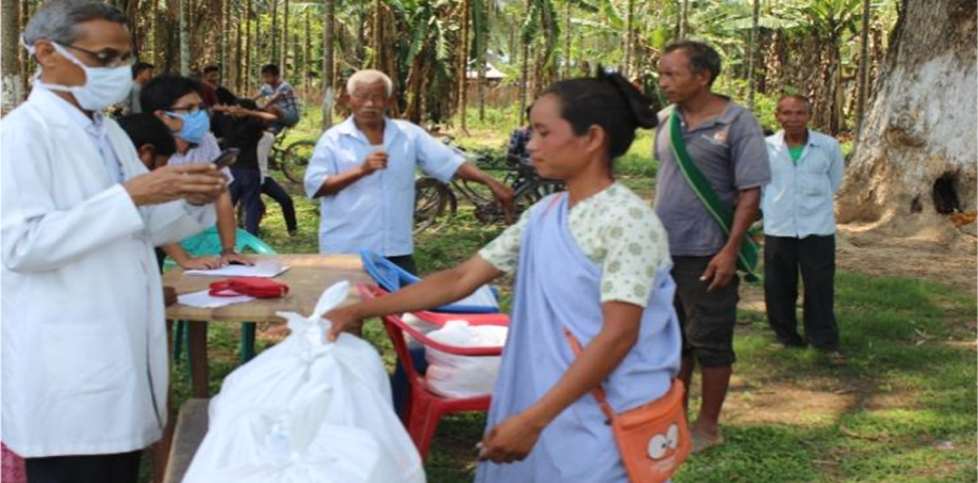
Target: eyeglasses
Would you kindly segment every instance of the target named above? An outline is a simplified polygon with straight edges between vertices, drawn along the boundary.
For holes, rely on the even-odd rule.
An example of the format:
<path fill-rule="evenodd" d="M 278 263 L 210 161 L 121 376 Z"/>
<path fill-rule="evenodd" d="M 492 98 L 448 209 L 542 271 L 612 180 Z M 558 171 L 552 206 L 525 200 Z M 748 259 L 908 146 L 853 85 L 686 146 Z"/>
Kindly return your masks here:
<path fill-rule="evenodd" d="M 73 45 L 67 45 L 66 47 L 86 54 L 95 61 L 96 64 L 103 67 L 118 67 L 131 66 L 135 61 L 135 57 L 129 52 L 121 53 L 113 49 L 104 49 L 98 52 L 90 50 Z"/>

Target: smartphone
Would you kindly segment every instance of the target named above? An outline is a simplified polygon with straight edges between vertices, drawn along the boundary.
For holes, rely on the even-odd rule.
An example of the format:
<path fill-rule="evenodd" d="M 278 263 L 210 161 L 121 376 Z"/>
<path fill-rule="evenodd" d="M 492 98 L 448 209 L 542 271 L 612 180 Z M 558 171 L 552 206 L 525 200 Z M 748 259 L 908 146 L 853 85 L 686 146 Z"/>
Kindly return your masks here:
<path fill-rule="evenodd" d="M 227 167 L 235 163 L 237 159 L 238 154 L 240 153 L 240 149 L 236 148 L 228 148 L 221 152 L 221 153 L 217 158 L 212 161 L 215 166 L 220 169 Z"/>

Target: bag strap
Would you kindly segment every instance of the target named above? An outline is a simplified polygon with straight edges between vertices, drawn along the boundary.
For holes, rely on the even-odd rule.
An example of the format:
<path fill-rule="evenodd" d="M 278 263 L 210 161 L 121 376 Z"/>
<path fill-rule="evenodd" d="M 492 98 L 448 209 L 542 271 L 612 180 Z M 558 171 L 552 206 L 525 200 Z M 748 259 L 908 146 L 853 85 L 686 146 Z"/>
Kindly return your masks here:
<path fill-rule="evenodd" d="M 673 110 L 669 118 L 668 123 L 670 146 L 681 172 L 691 189 L 709 213 L 720 226 L 724 234 L 729 237 L 735 215 L 725 205 L 713 189 L 706 177 L 693 161 L 688 151 L 681 131 L 678 105 Z M 761 279 L 755 271 L 758 263 L 759 248 L 750 233 L 746 233 L 738 252 L 737 262 L 738 268 L 746 274 L 745 278 L 750 281 L 755 281 Z"/>
<path fill-rule="evenodd" d="M 591 393 L 600 405 L 602 411 L 607 418 L 608 424 L 616 418 L 616 414 L 607 401 L 607 397 L 602 385 L 599 383 L 591 392 Z M 578 341 L 567 327 L 563 327 L 564 334 L 568 340 L 575 357 L 579 357 L 583 351 L 582 347 Z"/>

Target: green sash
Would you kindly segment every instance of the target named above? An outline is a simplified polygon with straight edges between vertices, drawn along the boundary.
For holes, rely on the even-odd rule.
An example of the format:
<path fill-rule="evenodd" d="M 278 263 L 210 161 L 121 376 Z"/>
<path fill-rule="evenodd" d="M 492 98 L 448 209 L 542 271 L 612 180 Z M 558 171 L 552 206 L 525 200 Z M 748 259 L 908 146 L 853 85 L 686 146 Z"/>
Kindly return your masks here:
<path fill-rule="evenodd" d="M 734 214 L 726 207 L 690 156 L 682 136 L 678 108 L 676 106 L 667 121 L 670 137 L 670 143 L 673 154 L 682 173 L 688 184 L 710 214 L 720 226 L 724 234 L 729 237 L 734 218 Z M 755 229 L 750 229 L 745 235 L 737 256 L 737 268 L 745 273 L 745 280 L 753 282 L 761 279 L 756 272 L 758 261 L 759 248 L 756 241 L 758 236 Z"/>

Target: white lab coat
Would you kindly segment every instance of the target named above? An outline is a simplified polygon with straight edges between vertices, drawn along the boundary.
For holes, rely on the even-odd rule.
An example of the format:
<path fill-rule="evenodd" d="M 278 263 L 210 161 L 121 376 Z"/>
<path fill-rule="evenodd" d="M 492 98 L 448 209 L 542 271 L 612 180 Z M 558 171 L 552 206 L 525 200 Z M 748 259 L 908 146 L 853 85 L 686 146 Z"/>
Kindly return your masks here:
<path fill-rule="evenodd" d="M 136 208 L 123 186 L 113 181 L 95 144 L 79 124 L 69 118 L 50 92 L 35 91 L 29 99 L 0 122 L 0 311 L 2 323 L 2 439 L 15 452 L 24 457 L 118 453 L 142 449 L 160 438 L 166 415 L 168 363 L 161 281 L 152 247 L 193 236 L 214 223 L 214 207 L 193 207 L 182 201 Z M 146 172 L 125 132 L 113 121 L 107 120 L 107 136 L 126 180 Z"/>

